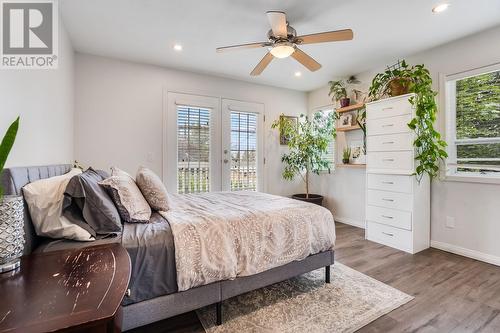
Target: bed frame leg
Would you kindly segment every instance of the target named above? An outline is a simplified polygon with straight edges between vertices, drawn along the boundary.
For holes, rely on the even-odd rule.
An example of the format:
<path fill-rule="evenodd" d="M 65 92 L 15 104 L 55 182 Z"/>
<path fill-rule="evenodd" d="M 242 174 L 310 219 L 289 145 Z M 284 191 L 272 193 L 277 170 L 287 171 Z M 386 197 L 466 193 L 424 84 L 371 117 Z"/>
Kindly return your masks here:
<path fill-rule="evenodd" d="M 218 302 L 217 304 L 216 302 L 216 325 L 218 326 L 222 325 L 222 302 Z"/>
<path fill-rule="evenodd" d="M 328 283 L 329 284 L 331 279 L 330 278 L 331 269 L 330 265 L 326 266 L 325 267 L 325 283 Z"/>

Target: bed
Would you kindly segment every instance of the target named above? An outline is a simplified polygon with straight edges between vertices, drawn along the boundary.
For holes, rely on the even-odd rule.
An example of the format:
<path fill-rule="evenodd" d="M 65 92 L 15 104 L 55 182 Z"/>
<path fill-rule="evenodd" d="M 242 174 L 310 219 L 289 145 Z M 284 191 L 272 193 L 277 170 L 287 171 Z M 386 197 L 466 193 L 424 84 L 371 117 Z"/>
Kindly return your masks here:
<path fill-rule="evenodd" d="M 25 255 L 35 251 L 51 251 L 95 245 L 110 242 L 120 242 L 128 251 L 132 264 L 132 272 L 129 286 L 130 294 L 123 299 L 123 329 L 128 330 L 216 303 L 217 324 L 222 323 L 222 302 L 227 299 L 320 268 L 325 267 L 325 282 L 330 283 L 330 267 L 334 262 L 333 244 L 335 239 L 333 219 L 326 218 L 330 212 L 323 208 L 285 198 L 263 194 L 241 193 L 211 193 L 206 195 L 176 196 L 176 208 L 168 212 L 154 213 L 149 224 L 125 224 L 122 234 L 89 243 L 46 239 L 36 236 L 30 221 L 29 213 L 25 209 Z M 21 167 L 5 169 L 0 178 L 6 194 L 20 195 L 24 185 L 33 181 L 66 173 L 71 169 L 69 164 L 35 167 Z M 215 236 L 205 238 L 206 243 L 195 237 L 201 233 Z M 220 212 L 224 212 L 224 224 L 213 223 L 221 219 Z M 182 243 L 187 246 L 174 246 Z"/>

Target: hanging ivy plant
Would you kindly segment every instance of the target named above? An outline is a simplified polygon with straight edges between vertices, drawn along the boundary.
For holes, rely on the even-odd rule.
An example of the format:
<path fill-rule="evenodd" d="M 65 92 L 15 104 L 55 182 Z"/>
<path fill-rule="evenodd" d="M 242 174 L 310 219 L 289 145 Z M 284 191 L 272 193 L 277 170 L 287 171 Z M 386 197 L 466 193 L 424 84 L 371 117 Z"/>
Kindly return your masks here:
<path fill-rule="evenodd" d="M 409 128 L 413 130 L 416 134 L 414 142 L 416 153 L 415 159 L 418 163 L 414 174 L 419 182 L 425 174 L 429 175 L 431 179 L 437 176 L 439 171 L 439 163 L 448 156 L 445 150 L 446 146 L 446 142 L 441 139 L 441 134 L 434 129 L 434 124 L 437 114 L 437 105 L 435 99 L 436 93 L 432 88 L 432 81 L 429 70 L 422 65 L 408 66 L 404 60 L 398 64 L 396 69 L 394 66 L 388 68 L 384 73 L 377 74 L 373 80 L 369 92 L 369 96 L 374 100 L 379 99 L 391 93 L 391 89 L 390 85 L 396 82 L 403 82 L 406 87 L 408 92 L 416 94 L 408 99 L 415 109 L 415 116 L 408 124 Z"/>

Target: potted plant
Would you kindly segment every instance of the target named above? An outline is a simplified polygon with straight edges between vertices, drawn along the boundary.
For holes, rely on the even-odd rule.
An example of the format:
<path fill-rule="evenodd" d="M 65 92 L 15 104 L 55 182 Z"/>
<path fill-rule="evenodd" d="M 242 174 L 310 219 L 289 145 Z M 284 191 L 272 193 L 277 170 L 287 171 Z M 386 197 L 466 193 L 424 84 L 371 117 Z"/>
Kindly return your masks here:
<path fill-rule="evenodd" d="M 440 134 L 434 128 L 437 112 L 437 105 L 435 99 L 436 93 L 432 88 L 432 79 L 429 70 L 422 65 L 410 66 L 403 60 L 397 70 L 389 68 L 384 72 L 376 75 L 369 90 L 369 95 L 372 100 L 377 100 L 387 95 L 392 96 L 393 90 L 390 86 L 391 77 L 397 76 L 405 81 L 408 88 L 406 92 L 415 94 L 408 99 L 415 109 L 415 117 L 407 124 L 415 133 L 414 147 L 416 151 L 415 158 L 417 162 L 417 166 L 414 174 L 419 182 L 426 173 L 431 179 L 438 175 L 439 167 L 439 162 L 448 156 L 445 150 L 446 146 L 446 142 L 442 140 Z"/>
<path fill-rule="evenodd" d="M 0 242 L 0 273 L 14 269 L 19 267 L 20 260 L 19 259 L 23 252 L 24 244 L 24 206 L 22 196 L 3 196 L 3 189 L 0 185 L 0 238 L 3 242 Z M 14 143 L 17 133 L 19 125 L 19 116 L 10 126 L 7 131 L 0 144 L 0 177 L 2 174 L 5 163 Z"/>
<path fill-rule="evenodd" d="M 329 96 L 333 96 L 335 100 L 340 102 L 341 107 L 345 107 L 349 106 L 350 102 L 350 98 L 347 97 L 347 92 L 346 87 L 344 81 L 340 80 L 338 81 L 329 81 L 328 83 L 330 86 Z"/>
<path fill-rule="evenodd" d="M 345 164 L 349 164 L 351 153 L 351 148 L 349 147 L 347 147 L 343 149 L 343 155 L 342 162 Z"/>
<path fill-rule="evenodd" d="M 401 62 L 399 61 L 395 64 L 386 68 L 386 69 L 383 73 L 379 73 L 373 78 L 369 92 L 370 97 L 377 99 L 385 95 L 392 97 L 402 95 L 410 92 L 413 82 L 411 73 L 405 60 Z"/>
<path fill-rule="evenodd" d="M 282 156 L 282 161 L 285 165 L 282 175 L 285 180 L 293 180 L 296 176 L 300 176 L 305 184 L 305 193 L 295 194 L 292 197 L 296 199 L 314 203 L 321 205 L 323 200 L 323 196 L 310 193 L 310 177 L 311 173 L 318 174 L 323 170 L 330 170 L 330 162 L 325 158 L 329 144 L 336 135 L 334 123 L 334 116 L 330 114 L 326 117 L 321 113 L 317 112 L 311 117 L 301 115 L 298 122 L 292 122 L 285 117 L 281 116 L 272 124 L 272 128 L 278 128 L 281 134 L 287 136 L 287 145 L 290 151 Z"/>

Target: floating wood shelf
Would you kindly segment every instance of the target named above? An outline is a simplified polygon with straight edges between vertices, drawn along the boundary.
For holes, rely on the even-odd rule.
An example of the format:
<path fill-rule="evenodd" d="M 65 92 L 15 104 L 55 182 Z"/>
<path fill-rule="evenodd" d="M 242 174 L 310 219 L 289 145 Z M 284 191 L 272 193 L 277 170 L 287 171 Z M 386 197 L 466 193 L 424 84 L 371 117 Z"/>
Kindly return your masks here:
<path fill-rule="evenodd" d="M 352 125 L 354 126 L 342 127 L 337 127 L 337 132 L 341 132 L 350 131 L 354 130 L 361 129 L 359 125 Z"/>
<path fill-rule="evenodd" d="M 341 113 L 346 112 L 353 111 L 361 109 L 365 107 L 365 104 L 363 103 L 357 103 L 359 104 L 355 104 L 345 107 L 336 109 L 336 112 Z"/>
<path fill-rule="evenodd" d="M 366 168 L 366 164 L 336 164 L 336 167 L 339 168 Z"/>

